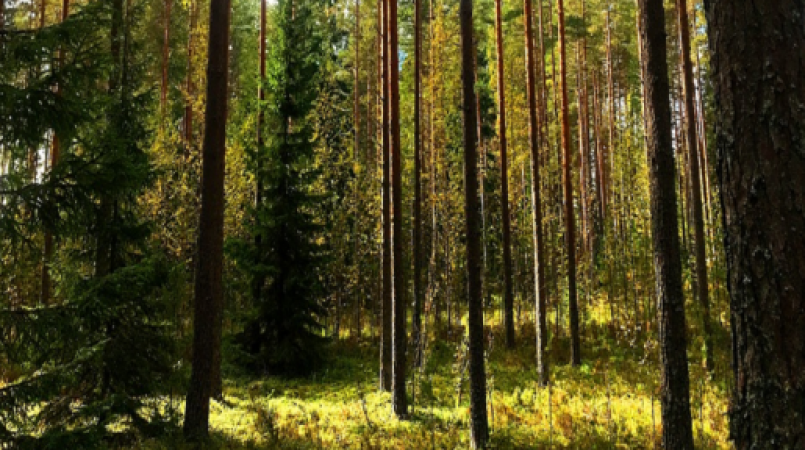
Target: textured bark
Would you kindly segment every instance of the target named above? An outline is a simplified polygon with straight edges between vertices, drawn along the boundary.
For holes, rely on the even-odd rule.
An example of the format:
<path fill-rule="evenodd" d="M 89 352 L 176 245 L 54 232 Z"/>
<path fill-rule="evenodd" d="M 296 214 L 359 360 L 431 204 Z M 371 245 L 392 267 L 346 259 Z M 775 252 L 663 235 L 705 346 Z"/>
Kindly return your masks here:
<path fill-rule="evenodd" d="M 805 71 L 805 2 L 801 0 L 769 0 L 750 3 L 708 0 L 705 5 L 710 30 L 711 66 L 716 104 L 716 144 L 732 317 L 733 361 L 736 380 L 731 407 L 731 435 L 738 450 L 760 448 L 805 449 L 805 289 L 805 140 L 805 87 L 802 76 Z"/>
<path fill-rule="evenodd" d="M 524 26 L 526 61 L 526 84 L 529 113 L 529 120 L 528 124 L 532 183 L 531 190 L 532 225 L 534 249 L 535 308 L 537 316 L 536 329 L 537 368 L 541 385 L 547 385 L 549 381 L 549 368 L 547 352 L 547 308 L 544 274 L 544 245 L 542 229 L 542 208 L 540 188 L 539 157 L 540 128 L 538 122 L 535 61 L 533 39 L 532 0 L 524 0 Z"/>
<path fill-rule="evenodd" d="M 407 292 L 404 269 L 404 238 L 402 228 L 402 184 L 399 93 L 399 63 L 398 40 L 397 0 L 388 0 L 387 28 L 388 32 L 388 52 L 390 108 L 391 161 L 392 201 L 392 244 L 393 272 L 392 303 L 393 324 L 392 337 L 393 347 L 392 351 L 393 369 L 392 386 L 393 410 L 399 418 L 406 418 L 408 413 L 405 381 L 407 340 L 406 326 Z"/>
<path fill-rule="evenodd" d="M 643 74 L 645 78 L 645 116 L 648 150 L 652 235 L 659 309 L 660 345 L 662 375 L 661 404 L 663 427 L 663 444 L 666 449 L 693 449 L 693 442 L 689 396 L 689 380 L 686 350 L 686 332 L 680 249 L 674 176 L 674 157 L 672 145 L 670 100 L 663 4 L 662 0 L 639 0 L 640 30 Z"/>
<path fill-rule="evenodd" d="M 572 176 L 572 157 L 569 118 L 569 108 L 567 88 L 567 74 L 564 11 L 564 0 L 557 0 L 559 32 L 560 71 L 561 99 L 561 139 L 564 157 L 563 162 L 564 184 L 565 224 L 567 259 L 568 293 L 571 342 L 571 364 L 577 367 L 581 362 L 581 356 L 579 326 L 579 319 L 576 286 L 576 258 L 575 221 L 573 207 Z"/>
<path fill-rule="evenodd" d="M 484 328 L 481 268 L 480 215 L 478 197 L 476 115 L 474 97 L 474 71 L 473 62 L 475 49 L 473 43 L 473 35 L 472 0 L 460 0 L 459 9 L 461 40 L 461 65 L 464 161 L 466 233 L 467 268 L 468 284 L 467 290 L 468 298 L 469 356 L 471 442 L 473 448 L 480 449 L 485 448 L 489 438 L 489 433 L 486 403 L 486 383 L 484 353 Z"/>
<path fill-rule="evenodd" d="M 511 234 L 511 222 L 509 209 L 507 143 L 506 114 L 504 73 L 504 53 L 502 29 L 502 17 L 501 6 L 502 0 L 495 0 L 495 21 L 497 64 L 498 116 L 501 169 L 501 201 L 503 232 L 504 294 L 503 298 L 504 304 L 504 317 L 506 344 L 509 349 L 513 348 L 515 343 L 513 304 L 512 277 Z"/>
<path fill-rule="evenodd" d="M 390 171 L 389 136 L 389 118 L 388 47 L 388 0 L 381 0 L 381 7 L 379 11 L 381 23 L 381 53 L 382 117 L 381 121 L 382 129 L 382 155 L 383 165 L 382 198 L 383 245 L 382 254 L 382 323 L 380 388 L 385 391 L 391 391 L 392 386 L 392 257 Z"/>
<path fill-rule="evenodd" d="M 193 350 L 191 377 L 186 400 L 184 431 L 186 437 L 196 439 L 208 436 L 210 400 L 216 383 L 215 364 L 220 364 L 221 318 L 223 299 L 222 280 L 225 149 L 227 104 L 230 7 L 230 0 L 212 0 L 210 6 L 205 132 L 202 154 L 202 172 L 200 224 L 198 242 L 198 258 L 195 277 Z"/>
<path fill-rule="evenodd" d="M 696 293 L 702 312 L 702 317 L 705 348 L 705 363 L 708 370 L 713 370 L 713 350 L 707 268 L 706 260 L 703 205 L 699 161 L 699 154 L 697 134 L 697 113 L 694 103 L 694 90 L 692 62 L 690 56 L 690 39 L 686 0 L 677 0 L 677 17 L 680 41 L 680 56 L 682 68 L 682 94 L 684 98 L 685 121 L 684 126 L 685 140 L 688 153 L 690 188 L 690 198 L 694 236 L 695 269 L 696 279 Z"/>

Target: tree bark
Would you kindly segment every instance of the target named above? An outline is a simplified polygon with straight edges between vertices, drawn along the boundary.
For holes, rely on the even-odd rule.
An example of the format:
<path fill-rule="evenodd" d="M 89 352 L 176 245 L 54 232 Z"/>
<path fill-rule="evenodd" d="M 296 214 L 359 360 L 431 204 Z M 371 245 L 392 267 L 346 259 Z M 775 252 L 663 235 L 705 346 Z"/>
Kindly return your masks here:
<path fill-rule="evenodd" d="M 405 283 L 402 220 L 402 197 L 400 127 L 398 30 L 397 0 L 388 0 L 387 28 L 388 32 L 388 52 L 390 108 L 391 161 L 392 201 L 392 268 L 393 272 L 392 301 L 393 328 L 392 333 L 392 371 L 393 409 L 399 418 L 407 417 L 407 401 L 405 381 L 407 340 L 406 327 L 406 299 L 407 287 Z"/>
<path fill-rule="evenodd" d="M 497 64 L 498 118 L 501 173 L 501 204 L 503 224 L 503 232 L 504 294 L 503 298 L 504 304 L 504 323 L 507 348 L 512 349 L 515 344 L 514 315 L 513 310 L 512 273 L 511 240 L 511 223 L 509 206 L 508 183 L 507 139 L 506 118 L 505 88 L 504 77 L 504 48 L 502 30 L 502 23 L 501 0 L 495 0 L 495 21 Z"/>
<path fill-rule="evenodd" d="M 484 353 L 484 334 L 483 301 L 482 297 L 480 224 L 478 194 L 477 157 L 476 115 L 474 97 L 474 74 L 473 61 L 475 49 L 473 43 L 473 33 L 472 0 L 460 0 L 459 10 L 461 41 L 461 65 L 464 161 L 466 231 L 467 240 L 466 249 L 467 253 L 468 281 L 467 293 L 468 297 L 469 355 L 471 441 L 472 447 L 476 449 L 485 449 L 489 436 L 486 402 L 486 383 Z"/>
<path fill-rule="evenodd" d="M 535 71 L 535 55 L 533 41 L 533 33 L 532 4 L 531 0 L 524 0 L 524 25 L 526 60 L 526 84 L 529 113 L 528 131 L 529 137 L 531 172 L 532 179 L 531 185 L 532 230 L 534 249 L 534 265 L 536 324 L 537 369 L 539 376 L 539 383 L 544 386 L 548 384 L 550 377 L 547 350 L 547 306 L 544 275 L 544 245 L 542 227 L 542 211 L 539 155 L 540 129 L 538 121 L 536 76 Z"/>
<path fill-rule="evenodd" d="M 191 376 L 186 403 L 184 429 L 184 436 L 193 439 L 205 438 L 208 434 L 210 401 L 216 382 L 214 373 L 221 373 L 213 365 L 220 364 L 223 294 L 222 286 L 225 151 L 227 105 L 230 7 L 230 0 L 212 0 L 210 6 L 205 133 L 203 147 L 200 224 L 198 242 L 198 259 L 195 278 L 193 354 Z"/>
<path fill-rule="evenodd" d="M 566 237 L 569 314 L 571 339 L 571 365 L 578 366 L 581 362 L 581 357 L 579 327 L 579 319 L 576 288 L 576 257 L 575 224 L 573 205 L 572 178 L 572 157 L 569 118 L 569 107 L 567 89 L 566 46 L 565 39 L 564 6 L 564 0 L 557 0 L 559 33 L 560 71 L 561 97 L 561 139 L 564 156 L 563 160 L 564 178 L 565 227 Z"/>
<path fill-rule="evenodd" d="M 392 267 L 391 204 L 390 179 L 389 126 L 388 40 L 388 0 L 381 0 L 381 51 L 382 117 L 381 121 L 382 129 L 382 153 L 383 165 L 382 198 L 383 207 L 382 216 L 383 227 L 382 276 L 383 289 L 382 298 L 382 318 L 381 361 L 381 390 L 392 391 Z"/>
<path fill-rule="evenodd" d="M 670 100 L 663 4 L 662 0 L 639 0 L 640 31 L 643 72 L 645 79 L 645 116 L 648 150 L 653 245 L 659 308 L 660 346 L 662 376 L 661 403 L 663 427 L 663 444 L 666 449 L 693 449 L 693 442 L 689 396 L 689 380 L 686 350 L 686 329 L 677 212 L 676 193 L 674 185 L 674 157 L 672 145 Z"/>
<path fill-rule="evenodd" d="M 724 240 L 732 318 L 733 360 L 736 381 L 731 408 L 731 435 L 738 450 L 757 448 L 799 449 L 805 447 L 805 422 L 803 416 L 805 401 L 805 235 L 805 111 L 805 85 L 801 82 L 805 68 L 805 30 L 802 25 L 805 4 L 803 0 L 756 1 L 752 3 L 706 0 L 705 7 L 710 30 L 708 37 L 712 52 L 711 67 L 716 103 L 715 126 L 721 201 L 723 209 Z"/>

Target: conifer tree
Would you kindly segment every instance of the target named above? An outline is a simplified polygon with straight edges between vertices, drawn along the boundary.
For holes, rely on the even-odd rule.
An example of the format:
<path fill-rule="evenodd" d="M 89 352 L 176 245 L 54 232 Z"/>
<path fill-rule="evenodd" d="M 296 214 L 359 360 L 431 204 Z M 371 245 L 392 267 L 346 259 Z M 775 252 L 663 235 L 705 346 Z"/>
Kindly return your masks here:
<path fill-rule="evenodd" d="M 266 84 L 266 115 L 265 146 L 259 147 L 253 155 L 253 165 L 258 183 L 264 190 L 252 213 L 253 232 L 261 237 L 261 245 L 250 248 L 247 252 L 248 269 L 254 279 L 261 283 L 253 313 L 239 339 L 253 369 L 266 373 L 305 375 L 318 367 L 323 357 L 320 319 L 324 318 L 325 310 L 321 304 L 322 288 L 319 271 L 323 260 L 323 249 L 317 242 L 321 228 L 315 213 L 320 197 L 312 193 L 311 186 L 318 175 L 313 166 L 314 139 L 312 122 L 309 116 L 318 95 L 319 72 L 322 56 L 322 35 L 315 22 L 318 4 L 315 0 L 283 0 L 278 3 L 274 16 L 276 31 L 268 48 Z"/>

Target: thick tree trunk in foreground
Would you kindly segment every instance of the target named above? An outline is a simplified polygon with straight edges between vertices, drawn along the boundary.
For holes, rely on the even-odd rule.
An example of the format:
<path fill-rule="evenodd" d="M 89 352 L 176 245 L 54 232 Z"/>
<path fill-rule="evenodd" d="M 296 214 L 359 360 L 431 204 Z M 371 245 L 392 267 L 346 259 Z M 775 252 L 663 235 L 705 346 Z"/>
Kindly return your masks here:
<path fill-rule="evenodd" d="M 579 326 L 579 318 L 576 288 L 576 258 L 575 225 L 573 206 L 572 179 L 572 157 L 569 118 L 569 108 L 567 88 L 567 74 L 564 11 L 564 0 L 557 0 L 559 32 L 560 72 L 561 96 L 561 139 L 564 157 L 563 162 L 565 215 L 564 213 L 565 224 L 567 255 L 568 294 L 571 343 L 571 364 L 577 367 L 581 362 L 581 356 Z"/>
<path fill-rule="evenodd" d="M 663 429 L 663 444 L 666 449 L 693 449 L 693 442 L 689 396 L 689 380 L 686 350 L 686 331 L 678 225 L 676 192 L 674 184 L 675 168 L 672 144 L 670 100 L 664 22 L 663 0 L 639 0 L 640 30 L 645 99 L 645 117 L 648 151 L 651 204 L 652 234 L 658 298 L 662 376 L 661 402 Z"/>
<path fill-rule="evenodd" d="M 476 115 L 474 97 L 474 60 L 472 0 L 460 0 L 461 65 L 464 161 L 466 231 L 467 240 L 468 296 L 469 358 L 471 440 L 473 448 L 480 449 L 484 448 L 489 438 L 489 433 L 486 403 L 486 383 L 484 353 L 484 327 L 481 269 L 481 222 L 478 197 L 477 156 Z"/>
<path fill-rule="evenodd" d="M 392 383 L 394 412 L 400 418 L 407 418 L 406 374 L 406 353 L 407 347 L 406 316 L 407 304 L 406 300 L 407 286 L 405 282 L 402 220 L 402 184 L 399 91 L 399 69 L 397 0 L 388 0 L 388 47 L 390 118 L 392 186 L 392 239 L 393 277 L 392 313 L 393 317 L 392 342 L 393 375 Z"/>
<path fill-rule="evenodd" d="M 186 401 L 184 433 L 187 438 L 204 438 L 208 435 L 210 400 L 216 383 L 215 374 L 221 372 L 213 366 L 220 363 L 221 332 L 222 326 L 221 317 L 223 300 L 222 281 L 225 150 L 227 103 L 230 6 L 230 0 L 212 0 L 210 7 L 210 18 L 207 75 L 207 100 L 205 118 L 205 133 L 203 148 L 200 225 L 198 243 L 198 258 L 195 277 L 193 349 L 191 378 Z"/>
<path fill-rule="evenodd" d="M 682 65 L 682 92 L 684 97 L 685 117 L 684 130 L 689 162 L 689 174 L 691 185 L 691 197 L 694 234 L 696 286 L 697 290 L 696 295 L 702 309 L 702 316 L 705 347 L 705 364 L 709 371 L 713 369 L 712 323 L 710 319 L 710 309 L 704 225 L 704 220 L 697 133 L 697 114 L 694 102 L 695 87 L 693 81 L 693 72 L 690 51 L 691 46 L 690 41 L 686 0 L 677 0 L 678 25 L 680 37 L 680 57 Z"/>
<path fill-rule="evenodd" d="M 725 235 L 725 245 L 732 313 L 733 359 L 736 381 L 731 410 L 731 435 L 738 450 L 760 448 L 805 449 L 805 305 L 805 124 L 805 87 L 802 76 L 805 71 L 805 0 L 767 0 L 750 3 L 710 0 L 705 2 L 708 22 L 710 26 L 709 41 L 713 56 L 711 64 L 716 103 L 716 143 Z"/>
<path fill-rule="evenodd" d="M 503 297 L 504 305 L 504 317 L 506 345 L 509 349 L 514 348 L 515 340 L 512 281 L 511 230 L 508 189 L 507 133 L 506 124 L 506 111 L 504 73 L 504 53 L 502 29 L 502 17 L 501 6 L 502 0 L 495 0 L 495 21 L 497 65 L 498 114 L 501 173 L 501 200 L 503 235 L 504 293 Z"/>
<path fill-rule="evenodd" d="M 539 152 L 540 130 L 538 122 L 537 100 L 534 47 L 533 40 L 532 0 L 524 0 L 524 31 L 526 58 L 526 70 L 527 78 L 526 83 L 529 118 L 528 122 L 531 170 L 532 223 L 534 250 L 535 291 L 536 321 L 536 331 L 537 367 L 540 385 L 547 385 L 549 381 L 549 369 L 547 351 L 547 306 L 544 273 L 544 246 L 542 229 L 541 190 L 539 167 Z"/>

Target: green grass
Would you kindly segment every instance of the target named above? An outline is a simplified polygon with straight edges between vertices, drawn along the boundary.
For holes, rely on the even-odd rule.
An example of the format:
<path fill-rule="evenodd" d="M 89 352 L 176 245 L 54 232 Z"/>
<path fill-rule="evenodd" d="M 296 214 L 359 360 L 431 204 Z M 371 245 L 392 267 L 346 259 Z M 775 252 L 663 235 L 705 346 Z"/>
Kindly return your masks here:
<path fill-rule="evenodd" d="M 467 374 L 463 372 L 465 353 L 459 339 L 445 334 L 430 342 L 424 366 L 409 373 L 408 394 L 414 397 L 410 420 L 398 421 L 392 413 L 390 394 L 377 391 L 378 360 L 377 341 L 348 339 L 332 344 L 328 368 L 310 379 L 297 379 L 230 377 L 225 382 L 225 402 L 213 402 L 211 424 L 213 437 L 206 447 L 224 449 L 469 449 L 469 420 Z M 576 448 L 581 449 L 659 448 L 661 430 L 656 341 L 616 336 L 613 330 L 588 323 L 583 343 L 583 366 L 574 369 L 565 363 L 569 360 L 568 343 L 564 338 L 551 339 L 551 388 L 538 388 L 534 361 L 534 327 L 526 322 L 518 330 L 519 346 L 513 350 L 504 350 L 500 327 L 490 327 L 493 336 L 488 366 L 491 448 L 508 449 Z M 698 364 L 691 363 L 691 398 L 696 448 L 729 448 L 726 387 L 724 379 L 708 377 Z M 192 448 L 177 435 L 138 443 L 137 448 L 151 450 Z"/>

